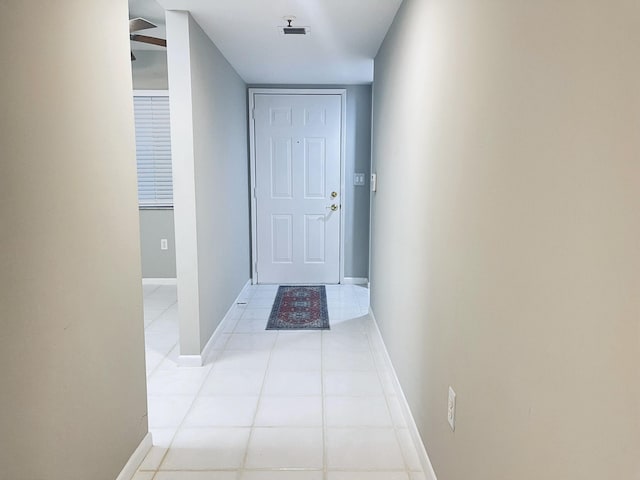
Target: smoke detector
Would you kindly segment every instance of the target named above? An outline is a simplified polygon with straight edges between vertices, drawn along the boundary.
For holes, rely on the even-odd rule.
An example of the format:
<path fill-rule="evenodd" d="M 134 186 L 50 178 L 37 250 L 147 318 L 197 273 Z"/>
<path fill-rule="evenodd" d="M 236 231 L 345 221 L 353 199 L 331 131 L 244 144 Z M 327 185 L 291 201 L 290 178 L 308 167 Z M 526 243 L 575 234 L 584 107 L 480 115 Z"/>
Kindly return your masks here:
<path fill-rule="evenodd" d="M 309 32 L 309 27 L 303 26 L 304 27 L 293 26 L 292 23 L 296 18 L 295 16 L 288 16 L 283 18 L 287 23 L 287 25 L 278 27 L 279 30 L 282 35 L 307 35 Z"/>

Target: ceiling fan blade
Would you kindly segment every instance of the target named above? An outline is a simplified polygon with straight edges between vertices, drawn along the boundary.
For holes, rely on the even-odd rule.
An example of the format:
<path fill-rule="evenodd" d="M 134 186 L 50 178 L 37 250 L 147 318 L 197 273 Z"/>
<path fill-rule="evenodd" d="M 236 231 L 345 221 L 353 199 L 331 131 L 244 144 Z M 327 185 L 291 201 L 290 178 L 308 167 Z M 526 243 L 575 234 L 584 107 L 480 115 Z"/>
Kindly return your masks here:
<path fill-rule="evenodd" d="M 129 19 L 129 27 L 130 33 L 133 32 L 153 28 L 158 26 L 142 18 L 138 17 L 139 18 Z"/>
<path fill-rule="evenodd" d="M 159 46 L 166 47 L 167 43 L 165 39 L 136 34 L 130 34 L 130 40 L 139 42 L 146 43 Z"/>

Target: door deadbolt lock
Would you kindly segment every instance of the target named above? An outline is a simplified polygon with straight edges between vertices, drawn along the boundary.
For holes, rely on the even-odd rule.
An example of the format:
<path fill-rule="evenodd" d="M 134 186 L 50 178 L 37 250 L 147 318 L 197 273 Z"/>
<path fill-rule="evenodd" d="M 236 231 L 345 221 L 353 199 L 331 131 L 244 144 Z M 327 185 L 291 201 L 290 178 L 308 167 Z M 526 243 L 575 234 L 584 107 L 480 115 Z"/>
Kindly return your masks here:
<path fill-rule="evenodd" d="M 332 193 L 331 191 L 331 196 L 332 198 L 336 198 L 338 195 L 338 193 L 334 191 Z"/>

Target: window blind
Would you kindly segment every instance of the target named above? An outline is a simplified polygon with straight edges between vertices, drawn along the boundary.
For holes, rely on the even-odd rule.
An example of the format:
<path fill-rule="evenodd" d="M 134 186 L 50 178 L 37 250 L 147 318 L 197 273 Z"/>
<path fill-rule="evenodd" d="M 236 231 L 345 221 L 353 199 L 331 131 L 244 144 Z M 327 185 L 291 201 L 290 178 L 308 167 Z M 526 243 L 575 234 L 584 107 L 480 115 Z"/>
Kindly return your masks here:
<path fill-rule="evenodd" d="M 169 107 L 169 96 L 134 96 L 134 101 L 138 189 L 139 207 L 173 207 L 173 200 Z"/>

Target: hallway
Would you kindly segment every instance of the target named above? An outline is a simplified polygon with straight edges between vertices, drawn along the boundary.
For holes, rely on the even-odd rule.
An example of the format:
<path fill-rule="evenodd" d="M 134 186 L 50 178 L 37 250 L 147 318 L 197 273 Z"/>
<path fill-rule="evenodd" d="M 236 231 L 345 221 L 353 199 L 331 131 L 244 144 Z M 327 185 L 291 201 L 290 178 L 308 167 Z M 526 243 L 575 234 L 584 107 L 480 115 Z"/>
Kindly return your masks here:
<path fill-rule="evenodd" d="M 264 330 L 276 292 L 277 286 L 249 286 L 221 326 L 221 331 L 205 366 L 196 368 L 177 367 L 178 339 L 176 286 L 144 285 L 145 328 L 149 411 L 149 425 L 154 444 L 133 480 L 420 480 L 425 478 L 401 406 L 378 332 L 368 313 L 368 289 L 348 285 L 326 286 L 331 331 L 288 332 Z"/>

